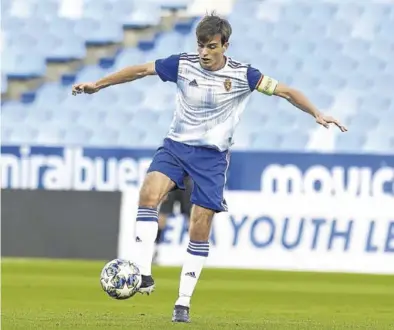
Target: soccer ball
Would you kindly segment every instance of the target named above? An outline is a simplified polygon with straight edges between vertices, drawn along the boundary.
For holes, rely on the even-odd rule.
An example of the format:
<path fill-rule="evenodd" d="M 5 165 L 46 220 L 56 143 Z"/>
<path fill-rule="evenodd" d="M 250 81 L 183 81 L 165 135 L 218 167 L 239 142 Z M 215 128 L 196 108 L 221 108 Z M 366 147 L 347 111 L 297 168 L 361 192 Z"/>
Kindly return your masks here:
<path fill-rule="evenodd" d="M 102 270 L 100 279 L 103 290 L 111 297 L 115 299 L 127 299 L 135 295 L 138 291 L 141 285 L 142 280 L 140 271 L 138 267 L 133 263 L 129 261 L 120 259 L 114 259 L 105 265 Z"/>

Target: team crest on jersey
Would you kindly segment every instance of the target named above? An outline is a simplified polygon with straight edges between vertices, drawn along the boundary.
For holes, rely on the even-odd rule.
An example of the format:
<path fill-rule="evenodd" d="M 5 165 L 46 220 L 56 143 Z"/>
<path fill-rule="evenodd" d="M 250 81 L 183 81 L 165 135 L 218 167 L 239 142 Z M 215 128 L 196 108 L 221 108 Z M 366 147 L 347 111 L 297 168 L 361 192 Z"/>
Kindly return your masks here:
<path fill-rule="evenodd" d="M 224 82 L 224 86 L 226 91 L 228 92 L 230 91 L 232 87 L 232 83 L 230 79 L 228 77 Z"/>

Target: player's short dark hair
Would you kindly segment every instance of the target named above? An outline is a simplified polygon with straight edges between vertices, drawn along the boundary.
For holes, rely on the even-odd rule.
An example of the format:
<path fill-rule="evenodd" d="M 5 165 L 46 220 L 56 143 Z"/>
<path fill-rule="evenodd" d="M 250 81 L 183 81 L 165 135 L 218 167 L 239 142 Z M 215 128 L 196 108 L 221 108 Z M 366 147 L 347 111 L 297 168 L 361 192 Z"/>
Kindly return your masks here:
<path fill-rule="evenodd" d="M 199 23 L 196 29 L 197 40 L 205 43 L 209 41 L 214 35 L 221 34 L 221 39 L 222 45 L 229 41 L 229 39 L 232 33 L 232 28 L 228 20 L 222 18 L 218 16 L 213 12 L 205 16 Z"/>

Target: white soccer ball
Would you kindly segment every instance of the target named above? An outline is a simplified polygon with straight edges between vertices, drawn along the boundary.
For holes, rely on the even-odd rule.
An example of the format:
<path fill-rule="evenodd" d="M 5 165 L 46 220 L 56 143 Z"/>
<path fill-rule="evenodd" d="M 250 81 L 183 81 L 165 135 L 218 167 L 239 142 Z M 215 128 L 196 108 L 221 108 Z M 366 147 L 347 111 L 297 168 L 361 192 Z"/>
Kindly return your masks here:
<path fill-rule="evenodd" d="M 129 261 L 120 259 L 114 259 L 106 264 L 103 268 L 101 274 L 101 285 L 104 291 L 111 297 L 115 299 L 127 299 L 135 295 L 138 291 L 141 285 L 142 280 L 140 271 L 138 267 L 133 263 Z"/>

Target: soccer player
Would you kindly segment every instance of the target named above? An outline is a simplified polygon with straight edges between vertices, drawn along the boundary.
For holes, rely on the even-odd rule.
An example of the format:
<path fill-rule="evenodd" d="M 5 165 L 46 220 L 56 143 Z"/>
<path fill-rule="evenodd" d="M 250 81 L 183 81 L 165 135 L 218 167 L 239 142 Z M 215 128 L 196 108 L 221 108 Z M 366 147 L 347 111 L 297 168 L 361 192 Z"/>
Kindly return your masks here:
<path fill-rule="evenodd" d="M 140 191 L 136 228 L 136 239 L 141 256 L 135 261 L 139 266 L 144 279 L 139 292 L 150 293 L 155 288 L 151 272 L 151 266 L 158 226 L 158 215 L 157 208 L 164 196 L 173 189 L 184 189 L 183 179 L 188 174 L 194 183 L 191 199 L 193 206 L 191 212 L 189 233 L 190 239 L 180 278 L 179 295 L 175 303 L 172 322 L 190 322 L 189 314 L 190 302 L 204 264 L 209 252 L 209 236 L 213 217 L 216 212 L 228 211 L 223 195 L 229 161 L 229 150 L 233 142 L 233 135 L 240 117 L 246 106 L 250 94 L 254 91 L 270 96 L 277 96 L 286 100 L 298 108 L 314 117 L 315 121 L 326 128 L 331 124 L 335 125 L 343 132 L 348 131 L 341 123 L 332 117 L 323 115 L 308 99 L 303 93 L 261 73 L 258 69 L 225 56 L 232 30 L 228 21 L 212 14 L 203 18 L 196 30 L 198 54 L 182 53 L 150 63 L 130 66 L 94 82 L 77 84 L 72 87 L 73 95 L 84 93 L 92 94 L 110 86 L 133 81 L 151 75 L 158 75 L 162 81 L 175 83 L 177 87 L 175 114 L 167 136 L 155 154 Z"/>

